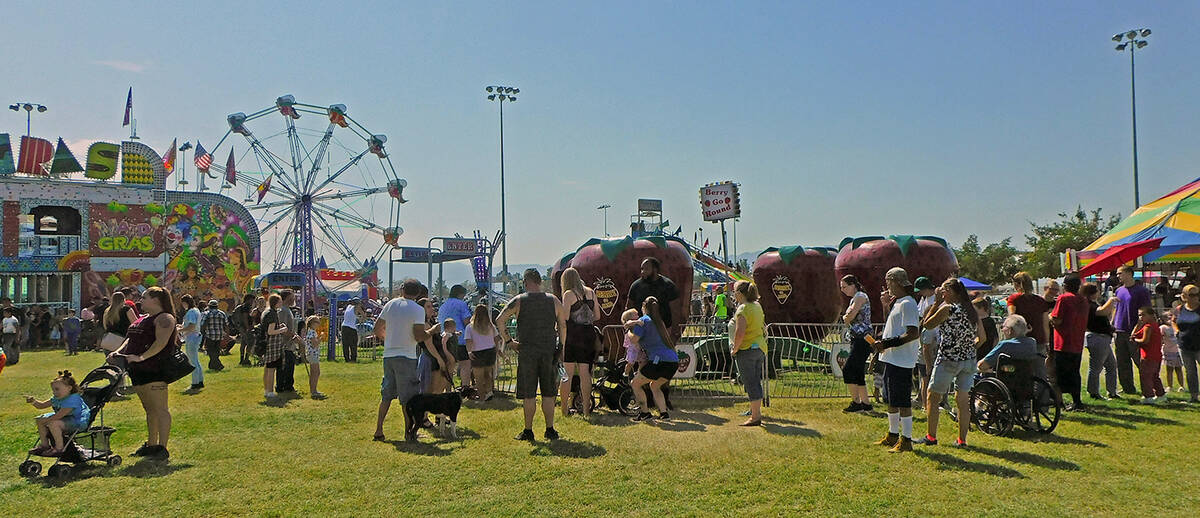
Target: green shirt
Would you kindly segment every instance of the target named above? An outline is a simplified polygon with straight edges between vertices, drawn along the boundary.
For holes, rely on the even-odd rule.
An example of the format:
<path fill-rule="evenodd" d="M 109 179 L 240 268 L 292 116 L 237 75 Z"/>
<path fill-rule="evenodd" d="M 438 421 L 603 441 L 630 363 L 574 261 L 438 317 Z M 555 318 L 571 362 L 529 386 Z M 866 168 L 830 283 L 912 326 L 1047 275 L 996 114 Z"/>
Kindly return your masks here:
<path fill-rule="evenodd" d="M 713 304 L 716 306 L 714 316 L 722 320 L 728 318 L 728 312 L 726 304 L 726 295 L 722 292 L 717 295 Z"/>

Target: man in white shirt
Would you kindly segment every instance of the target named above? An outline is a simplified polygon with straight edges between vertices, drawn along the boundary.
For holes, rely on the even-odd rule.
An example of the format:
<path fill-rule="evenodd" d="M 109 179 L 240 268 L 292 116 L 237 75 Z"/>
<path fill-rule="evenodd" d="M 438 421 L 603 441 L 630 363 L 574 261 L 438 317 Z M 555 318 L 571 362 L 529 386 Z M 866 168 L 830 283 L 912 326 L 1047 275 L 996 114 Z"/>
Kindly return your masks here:
<path fill-rule="evenodd" d="M 888 407 L 887 413 L 889 428 L 887 436 L 875 444 L 891 447 L 890 452 L 912 452 L 912 412 L 911 408 L 912 372 L 920 352 L 919 314 L 916 302 L 911 295 L 912 286 L 904 269 L 897 267 L 889 270 L 885 277 L 887 289 L 881 294 L 881 302 L 885 308 L 890 308 L 881 340 L 872 344 L 878 355 L 878 360 L 884 364 L 885 396 Z"/>
<path fill-rule="evenodd" d="M 381 391 L 381 398 L 374 440 L 384 441 L 383 424 L 393 399 L 398 399 L 403 406 L 415 395 L 420 392 L 419 373 L 417 366 L 418 351 L 417 344 L 430 338 L 430 330 L 425 323 L 425 311 L 416 301 L 422 290 L 421 284 L 416 279 L 406 279 L 402 286 L 403 297 L 386 302 L 374 326 L 375 335 L 384 341 L 383 362 L 384 373 Z M 412 429 L 407 412 L 402 412 L 405 416 L 405 430 Z M 416 434 L 406 434 L 406 441 L 416 441 Z"/>
<path fill-rule="evenodd" d="M 347 362 L 357 362 L 358 337 L 357 329 L 358 319 L 358 314 L 361 310 L 361 303 L 359 299 L 355 298 L 350 300 L 343 313 L 341 325 L 341 336 L 343 355 L 343 360 Z"/>

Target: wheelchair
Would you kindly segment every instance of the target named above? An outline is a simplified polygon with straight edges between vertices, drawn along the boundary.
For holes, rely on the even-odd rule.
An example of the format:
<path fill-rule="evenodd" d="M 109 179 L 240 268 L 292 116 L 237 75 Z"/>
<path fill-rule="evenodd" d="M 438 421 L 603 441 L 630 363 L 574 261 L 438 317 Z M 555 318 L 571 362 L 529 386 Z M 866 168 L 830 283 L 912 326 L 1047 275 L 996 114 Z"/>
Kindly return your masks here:
<path fill-rule="evenodd" d="M 1014 426 L 1019 424 L 1023 429 L 1049 435 L 1056 428 L 1062 412 L 1061 398 L 1047 380 L 1035 374 L 1034 360 L 1016 360 L 1005 354 L 1000 354 L 994 373 L 986 373 L 975 383 L 970 393 L 971 420 L 977 429 L 990 435 L 1003 436 L 1011 432 Z"/>

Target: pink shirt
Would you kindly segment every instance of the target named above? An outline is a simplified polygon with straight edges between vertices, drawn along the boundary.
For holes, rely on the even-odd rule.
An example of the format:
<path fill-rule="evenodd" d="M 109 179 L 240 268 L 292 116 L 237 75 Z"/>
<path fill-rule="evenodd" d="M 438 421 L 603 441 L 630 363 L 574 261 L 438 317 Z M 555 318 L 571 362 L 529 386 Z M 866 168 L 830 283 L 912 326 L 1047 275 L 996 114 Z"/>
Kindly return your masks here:
<path fill-rule="evenodd" d="M 1162 333 L 1162 353 L 1179 353 L 1179 348 L 1174 329 L 1168 325 L 1161 325 L 1160 329 Z"/>
<path fill-rule="evenodd" d="M 467 325 L 464 335 L 464 340 L 468 340 L 471 345 L 468 349 L 473 352 L 491 349 L 495 348 L 495 329 L 493 328 L 491 333 L 484 334 L 479 332 L 472 325 Z"/>

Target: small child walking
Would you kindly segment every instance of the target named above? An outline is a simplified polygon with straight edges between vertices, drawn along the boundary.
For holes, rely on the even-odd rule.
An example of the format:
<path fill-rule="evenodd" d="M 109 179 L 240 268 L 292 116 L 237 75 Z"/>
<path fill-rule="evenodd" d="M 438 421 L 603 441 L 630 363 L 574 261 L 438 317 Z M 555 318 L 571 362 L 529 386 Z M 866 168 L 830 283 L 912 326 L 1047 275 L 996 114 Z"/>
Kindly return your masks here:
<path fill-rule="evenodd" d="M 1183 365 L 1182 358 L 1174 327 L 1176 311 L 1168 311 L 1163 313 L 1160 328 L 1163 337 L 1162 344 L 1163 362 L 1166 368 L 1167 392 L 1176 391 L 1181 392 L 1185 390 L 1185 382 L 1183 376 Z M 1179 387 L 1173 386 L 1176 380 L 1180 383 Z"/>
<path fill-rule="evenodd" d="M 87 428 L 90 417 L 90 411 L 80 395 L 80 388 L 70 372 L 64 369 L 51 383 L 52 396 L 49 400 L 41 401 L 32 396 L 25 396 L 26 401 L 38 409 L 51 408 L 55 411 L 40 415 L 36 419 L 40 440 L 39 445 L 29 452 L 34 455 L 56 456 L 61 455 L 65 447 L 64 436 Z"/>
<path fill-rule="evenodd" d="M 61 322 L 62 333 L 65 340 L 68 355 L 77 355 L 79 351 L 79 340 L 82 329 L 82 323 L 81 319 L 77 317 L 74 309 L 68 309 L 66 317 Z"/>
<path fill-rule="evenodd" d="M 1150 306 L 1145 306 L 1139 310 L 1140 317 L 1139 324 L 1132 337 L 1139 347 L 1141 359 L 1139 365 L 1142 391 L 1144 399 L 1140 402 L 1144 404 L 1154 404 L 1165 401 L 1165 392 L 1160 375 L 1161 365 L 1163 357 L 1162 335 L 1154 309 Z"/>

